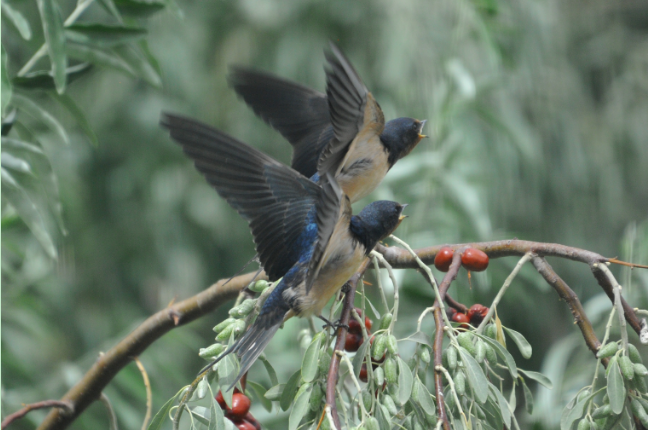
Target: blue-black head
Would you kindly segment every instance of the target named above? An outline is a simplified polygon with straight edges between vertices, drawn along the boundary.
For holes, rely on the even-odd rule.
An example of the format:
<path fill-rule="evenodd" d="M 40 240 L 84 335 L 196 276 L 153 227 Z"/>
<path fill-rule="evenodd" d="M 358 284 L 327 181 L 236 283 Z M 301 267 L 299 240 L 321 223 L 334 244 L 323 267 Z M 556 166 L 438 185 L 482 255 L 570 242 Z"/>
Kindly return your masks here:
<path fill-rule="evenodd" d="M 402 213 L 407 204 L 402 205 L 396 202 L 395 201 L 376 201 L 366 206 L 359 214 L 352 217 L 350 224 L 350 230 L 355 237 L 365 248 L 368 255 L 378 242 L 391 234 L 405 217 Z"/>
<path fill-rule="evenodd" d="M 386 148 L 389 154 L 388 160 L 390 164 L 390 167 L 394 165 L 396 161 L 410 153 L 425 136 L 421 133 L 427 120 L 420 121 L 413 118 L 402 117 L 387 122 L 380 138 L 383 144 Z"/>

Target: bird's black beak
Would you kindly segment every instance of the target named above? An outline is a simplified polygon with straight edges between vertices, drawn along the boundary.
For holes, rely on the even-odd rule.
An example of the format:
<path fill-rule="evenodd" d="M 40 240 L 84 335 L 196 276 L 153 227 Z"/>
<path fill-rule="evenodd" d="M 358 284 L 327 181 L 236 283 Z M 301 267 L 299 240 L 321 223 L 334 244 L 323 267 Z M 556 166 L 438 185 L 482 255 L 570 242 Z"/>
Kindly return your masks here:
<path fill-rule="evenodd" d="M 427 120 L 422 120 L 421 122 L 420 120 L 420 125 L 418 133 L 420 139 L 428 137 L 427 135 L 422 134 L 422 130 L 423 130 L 425 123 L 426 125 Z"/>

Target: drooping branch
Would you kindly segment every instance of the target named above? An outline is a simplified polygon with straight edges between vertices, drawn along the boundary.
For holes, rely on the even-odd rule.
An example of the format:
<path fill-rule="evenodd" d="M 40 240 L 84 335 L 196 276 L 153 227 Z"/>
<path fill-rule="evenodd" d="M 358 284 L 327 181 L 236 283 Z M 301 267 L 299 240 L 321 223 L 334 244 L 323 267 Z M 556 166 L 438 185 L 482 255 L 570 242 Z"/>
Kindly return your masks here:
<path fill-rule="evenodd" d="M 327 378 L 326 391 L 326 405 L 329 409 L 334 422 L 336 429 L 341 429 L 341 422 L 337 411 L 336 394 L 336 390 L 340 361 L 340 356 L 335 351 L 343 351 L 345 343 L 351 311 L 354 307 L 354 301 L 357 284 L 369 265 L 369 259 L 366 259 L 355 275 L 347 283 L 348 288 L 345 295 L 343 307 L 340 315 L 339 326 L 337 333 L 337 337 L 331 361 Z"/>
<path fill-rule="evenodd" d="M 156 340 L 174 328 L 192 321 L 211 312 L 219 306 L 232 299 L 252 280 L 254 272 L 235 277 L 225 285 L 225 280 L 221 280 L 199 294 L 160 311 L 149 318 L 125 338 L 99 358 L 82 379 L 63 396 L 62 400 L 73 404 L 73 413 L 65 414 L 59 409 L 52 410 L 38 428 L 39 430 L 54 429 L 64 429 L 78 417 L 89 405 L 100 397 L 101 392 L 120 370 L 132 361 L 132 357 L 138 356 Z M 449 245 L 451 249 L 459 250 L 469 246 L 484 251 L 491 259 L 509 256 L 521 256 L 531 251 L 540 257 L 553 256 L 585 263 L 591 267 L 597 263 L 603 263 L 610 260 L 596 253 L 563 245 L 515 240 Z M 387 247 L 380 245 L 376 249 L 393 268 L 418 268 L 416 260 L 407 250 L 397 247 Z M 622 303 L 626 319 L 632 328 L 639 333 L 641 329 L 641 324 L 634 311 L 622 297 Z M 435 246 L 416 250 L 417 256 L 427 264 L 433 264 L 434 258 L 442 246 Z M 594 275 L 605 292 L 613 301 L 614 293 L 608 278 L 599 270 L 593 269 Z M 263 271 L 258 279 L 266 279 Z"/>
<path fill-rule="evenodd" d="M 561 298 L 568 304 L 576 323 L 580 329 L 588 347 L 593 353 L 595 357 L 601 345 L 587 316 L 577 295 L 552 268 L 543 257 L 536 256 L 532 259 L 532 263 L 541 276 L 545 279 L 547 283 L 553 287 Z"/>
<path fill-rule="evenodd" d="M 73 406 L 70 402 L 55 400 L 46 400 L 26 405 L 19 410 L 7 416 L 1 423 L 0 428 L 3 430 L 13 422 L 26 416 L 31 411 L 46 408 L 60 408 L 64 414 L 70 414 L 74 412 Z"/>

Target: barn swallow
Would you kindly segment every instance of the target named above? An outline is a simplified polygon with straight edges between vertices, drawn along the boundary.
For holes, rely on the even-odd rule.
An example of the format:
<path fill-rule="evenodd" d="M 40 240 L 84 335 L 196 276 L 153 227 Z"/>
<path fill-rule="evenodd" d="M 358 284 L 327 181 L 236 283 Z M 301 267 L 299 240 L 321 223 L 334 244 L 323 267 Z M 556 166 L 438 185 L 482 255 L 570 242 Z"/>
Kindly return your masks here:
<path fill-rule="evenodd" d="M 337 47 L 331 43 L 330 51 L 325 52 L 327 62 L 326 77 L 326 94 L 266 73 L 239 67 L 233 67 L 229 76 L 229 83 L 257 115 L 283 135 L 293 146 L 292 168 L 309 178 L 331 166 L 322 166 L 321 159 L 340 163 L 335 178 L 352 203 L 366 196 L 374 190 L 397 161 L 410 153 L 425 136 L 421 133 L 426 121 L 404 117 L 385 122 L 383 112 L 371 93 L 367 89 L 349 61 Z M 323 156 L 328 153 L 335 153 L 333 157 Z"/>
<path fill-rule="evenodd" d="M 196 167 L 216 190 L 250 225 L 259 259 L 271 282 L 282 278 L 263 305 L 257 318 L 243 336 L 201 372 L 211 367 L 228 354 L 236 353 L 241 363 L 240 372 L 232 386 L 237 382 L 256 360 L 284 320 L 294 315 L 302 317 L 319 316 L 326 303 L 353 275 L 377 243 L 393 232 L 403 219 L 402 212 L 406 205 L 388 201 L 379 201 L 369 204 L 357 215 L 353 217 L 349 198 L 344 195 L 331 172 L 325 172 L 316 183 L 263 153 L 222 132 L 190 119 L 164 113 L 161 123 L 189 157 L 193 159 Z"/>

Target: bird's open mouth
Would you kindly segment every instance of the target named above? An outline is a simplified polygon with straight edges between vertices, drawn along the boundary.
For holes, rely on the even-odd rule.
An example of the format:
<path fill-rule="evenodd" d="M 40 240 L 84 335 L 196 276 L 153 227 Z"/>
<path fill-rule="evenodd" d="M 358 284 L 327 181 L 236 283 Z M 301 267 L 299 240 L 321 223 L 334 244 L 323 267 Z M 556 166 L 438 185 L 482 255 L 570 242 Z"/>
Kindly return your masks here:
<path fill-rule="evenodd" d="M 427 120 L 422 120 L 420 123 L 420 125 L 418 133 L 419 133 L 418 135 L 419 139 L 425 138 L 428 136 L 421 133 L 423 129 L 425 124 L 426 124 Z"/>

